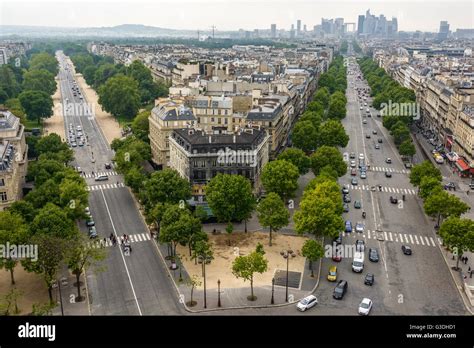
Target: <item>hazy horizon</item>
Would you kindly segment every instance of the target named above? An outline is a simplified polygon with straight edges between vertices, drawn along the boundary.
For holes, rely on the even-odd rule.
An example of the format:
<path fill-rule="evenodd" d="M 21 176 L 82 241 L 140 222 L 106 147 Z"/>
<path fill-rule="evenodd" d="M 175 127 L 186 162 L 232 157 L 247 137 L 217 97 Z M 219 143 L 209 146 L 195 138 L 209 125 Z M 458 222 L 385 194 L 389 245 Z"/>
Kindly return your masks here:
<path fill-rule="evenodd" d="M 138 24 L 172 29 L 208 31 L 213 24 L 217 27 L 217 31 L 268 29 L 273 22 L 278 28 L 288 30 L 299 18 L 309 31 L 315 26 L 321 23 L 321 18 L 344 18 L 345 22 L 357 23 L 358 15 L 364 14 L 368 8 L 376 16 L 383 14 L 388 19 L 397 17 L 399 31 L 425 31 L 438 32 L 440 20 L 447 20 L 450 25 L 450 30 L 454 31 L 458 28 L 474 28 L 474 6 L 472 1 L 462 0 L 458 1 L 392 0 L 374 0 L 370 1 L 360 0 L 253 0 L 237 0 L 233 1 L 221 0 L 141 0 L 137 2 L 104 0 L 95 1 L 91 0 L 78 1 L 74 0 L 53 1 L 9 0 L 0 0 L 0 25 L 15 25 L 75 28 L 92 27 L 110 27 L 125 24 Z"/>

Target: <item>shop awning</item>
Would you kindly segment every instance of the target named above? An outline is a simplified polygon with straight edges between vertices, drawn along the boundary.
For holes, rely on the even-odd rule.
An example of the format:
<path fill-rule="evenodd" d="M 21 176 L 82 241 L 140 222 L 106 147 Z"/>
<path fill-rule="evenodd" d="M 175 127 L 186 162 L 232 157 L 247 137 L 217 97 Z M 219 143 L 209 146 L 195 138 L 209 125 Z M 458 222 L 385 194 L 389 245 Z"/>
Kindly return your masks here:
<path fill-rule="evenodd" d="M 462 159 L 458 159 L 455 164 L 456 164 L 456 167 L 461 171 L 466 171 L 470 169 L 469 165 Z"/>

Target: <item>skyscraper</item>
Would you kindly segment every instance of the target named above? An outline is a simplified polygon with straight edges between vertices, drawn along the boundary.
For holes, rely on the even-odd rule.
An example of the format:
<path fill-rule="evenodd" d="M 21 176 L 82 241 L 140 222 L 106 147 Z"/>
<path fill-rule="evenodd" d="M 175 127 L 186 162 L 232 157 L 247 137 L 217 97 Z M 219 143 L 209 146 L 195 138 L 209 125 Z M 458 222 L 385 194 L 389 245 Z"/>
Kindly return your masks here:
<path fill-rule="evenodd" d="M 276 38 L 276 24 L 271 24 L 271 36 L 272 38 Z"/>
<path fill-rule="evenodd" d="M 359 15 L 358 18 L 358 24 L 357 31 L 358 35 L 359 35 L 363 34 L 364 24 L 365 16 L 363 15 Z"/>
<path fill-rule="evenodd" d="M 297 35 L 300 35 L 301 31 L 301 20 L 297 20 Z"/>
<path fill-rule="evenodd" d="M 447 39 L 449 32 L 449 23 L 446 21 L 441 21 L 440 23 L 440 27 L 438 37 L 438 39 L 443 40 Z"/>

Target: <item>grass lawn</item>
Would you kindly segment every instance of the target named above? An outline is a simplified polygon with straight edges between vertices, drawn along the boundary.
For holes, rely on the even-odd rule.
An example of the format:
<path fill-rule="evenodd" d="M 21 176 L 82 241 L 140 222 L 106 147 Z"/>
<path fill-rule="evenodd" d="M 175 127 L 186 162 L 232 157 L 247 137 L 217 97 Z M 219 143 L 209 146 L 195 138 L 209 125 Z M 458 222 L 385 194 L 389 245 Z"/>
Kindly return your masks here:
<path fill-rule="evenodd" d="M 42 123 L 38 124 L 38 123 L 35 119 L 34 121 L 30 120 L 26 120 L 26 121 L 24 125 L 26 129 L 39 128 L 41 130 L 43 129 L 43 125 Z"/>

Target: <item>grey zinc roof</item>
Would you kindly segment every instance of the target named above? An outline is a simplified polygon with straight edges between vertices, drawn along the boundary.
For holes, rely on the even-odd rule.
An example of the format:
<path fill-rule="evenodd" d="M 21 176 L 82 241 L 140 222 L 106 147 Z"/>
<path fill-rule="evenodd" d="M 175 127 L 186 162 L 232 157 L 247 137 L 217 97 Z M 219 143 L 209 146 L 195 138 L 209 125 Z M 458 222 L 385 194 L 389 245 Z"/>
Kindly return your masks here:
<path fill-rule="evenodd" d="M 171 108 L 167 108 L 163 106 L 159 107 L 157 105 L 152 111 L 156 116 L 165 121 L 176 121 L 180 120 L 191 121 L 196 120 L 191 109 L 183 106 L 178 106 Z"/>
<path fill-rule="evenodd" d="M 19 122 L 19 118 L 14 115 L 9 111 L 0 111 L 0 131 L 3 130 L 7 130 L 14 129 L 16 128 L 16 124 Z"/>
<path fill-rule="evenodd" d="M 173 131 L 193 145 L 216 144 L 234 144 L 233 139 L 235 134 L 207 134 L 200 131 L 193 131 L 190 135 L 189 129 L 177 129 Z M 245 144 L 250 145 L 261 135 L 264 130 L 260 130 L 254 129 L 253 133 L 241 132 L 240 135 L 235 135 L 235 144 Z M 211 138 L 211 143 L 209 142 L 209 138 Z"/>

